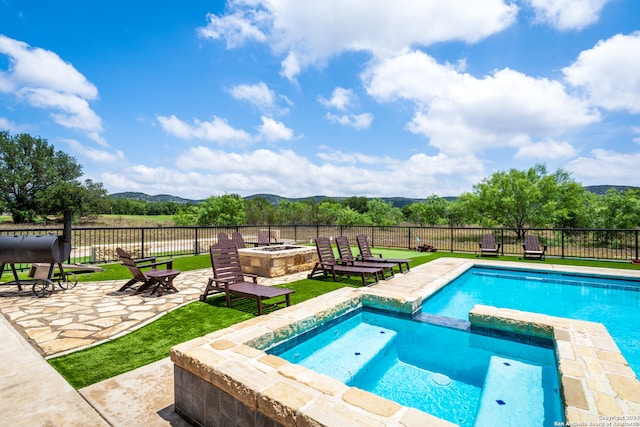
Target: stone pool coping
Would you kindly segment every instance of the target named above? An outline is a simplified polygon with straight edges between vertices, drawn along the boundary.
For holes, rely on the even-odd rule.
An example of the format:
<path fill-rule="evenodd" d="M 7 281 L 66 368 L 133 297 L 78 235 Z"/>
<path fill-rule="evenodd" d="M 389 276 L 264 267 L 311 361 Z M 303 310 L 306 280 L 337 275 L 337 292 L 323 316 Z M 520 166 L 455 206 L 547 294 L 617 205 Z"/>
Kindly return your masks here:
<path fill-rule="evenodd" d="M 515 268 L 539 269 L 640 277 L 640 271 L 613 271 L 609 269 L 577 268 L 539 264 L 442 258 L 367 288 L 344 288 L 270 314 L 249 320 L 172 348 L 171 357 L 176 369 L 175 391 L 176 397 L 176 412 L 205 426 L 212 415 L 206 412 L 211 405 L 201 387 L 210 385 L 241 404 L 243 410 L 266 417 L 277 425 L 291 426 L 398 425 L 410 427 L 427 425 L 450 426 L 454 424 L 417 410 L 405 407 L 365 391 L 352 387 L 262 351 L 273 343 L 283 340 L 361 306 L 385 306 L 400 312 L 412 312 L 420 306 L 423 300 L 473 265 L 497 265 Z M 602 324 L 476 305 L 470 314 L 470 323 L 475 326 L 548 338 L 554 340 L 565 407 L 566 424 L 607 421 L 606 417 L 640 415 L 640 383 Z M 205 381 L 195 387 L 194 378 Z"/>

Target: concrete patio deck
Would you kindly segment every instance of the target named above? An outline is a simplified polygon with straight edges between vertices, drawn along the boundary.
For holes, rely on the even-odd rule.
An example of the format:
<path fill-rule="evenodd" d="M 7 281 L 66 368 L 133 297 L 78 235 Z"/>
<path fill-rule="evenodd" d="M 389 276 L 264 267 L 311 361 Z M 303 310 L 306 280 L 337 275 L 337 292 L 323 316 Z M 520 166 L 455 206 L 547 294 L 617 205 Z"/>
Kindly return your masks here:
<path fill-rule="evenodd" d="M 182 273 L 174 282 L 180 292 L 159 297 L 143 297 L 115 292 L 124 282 L 79 283 L 75 289 L 56 292 L 48 298 L 39 299 L 0 287 L 0 340 L 3 344 L 0 351 L 4 363 L 0 364 L 0 425 L 49 426 L 101 425 L 124 426 L 136 425 L 155 426 L 182 426 L 188 424 L 173 412 L 173 364 L 168 358 L 77 391 L 72 388 L 43 358 L 92 345 L 113 338 L 137 328 L 175 308 L 197 299 L 211 273 L 210 269 Z M 450 259 L 442 258 L 369 288 L 370 292 L 388 295 L 409 296 L 419 292 L 424 296 L 427 288 L 437 289 L 472 264 L 482 263 L 517 266 L 511 263 L 497 261 Z M 264 284 L 289 282 L 307 276 L 303 273 L 260 281 Z M 527 268 L 561 269 L 566 271 L 571 268 L 542 264 L 526 264 Z M 634 400 L 623 403 L 628 410 L 640 414 L 640 403 Z M 595 398 L 588 397 L 588 407 L 597 409 L 601 390 L 596 390 Z M 640 383 L 636 380 L 628 386 L 637 392 Z M 624 271 L 622 274 L 640 276 L 640 271 Z"/>

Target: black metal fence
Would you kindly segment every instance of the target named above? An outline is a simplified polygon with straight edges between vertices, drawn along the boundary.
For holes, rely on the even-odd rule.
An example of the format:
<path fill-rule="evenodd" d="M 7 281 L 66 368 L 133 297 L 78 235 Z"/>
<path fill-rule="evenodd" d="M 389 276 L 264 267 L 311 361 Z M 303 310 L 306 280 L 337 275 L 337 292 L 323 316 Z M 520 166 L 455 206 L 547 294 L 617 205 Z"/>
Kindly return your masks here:
<path fill-rule="evenodd" d="M 429 244 L 443 252 L 479 253 L 479 244 L 483 235 L 489 233 L 494 234 L 502 255 L 523 255 L 523 238 L 518 236 L 516 230 L 501 228 L 460 228 L 438 227 L 396 226 L 383 227 L 375 226 L 296 225 L 271 225 L 264 226 L 208 227 L 145 227 L 115 228 L 74 228 L 72 232 L 72 249 L 69 261 L 90 264 L 117 261 L 115 247 L 124 247 L 135 257 L 188 255 L 207 253 L 209 246 L 217 241 L 218 233 L 223 232 L 229 235 L 236 231 L 240 232 L 247 242 L 257 241 L 257 233 L 262 232 L 267 233 L 273 241 L 312 244 L 317 236 L 335 237 L 344 234 L 355 246 L 357 234 L 366 234 L 372 246 L 409 249 L 415 250 L 420 244 Z M 550 257 L 614 260 L 626 261 L 639 258 L 639 229 L 620 230 L 608 229 L 529 229 L 526 233 L 538 235 L 540 243 L 547 246 L 546 255 Z M 61 234 L 63 228 L 0 229 L 0 235 L 28 235 Z"/>

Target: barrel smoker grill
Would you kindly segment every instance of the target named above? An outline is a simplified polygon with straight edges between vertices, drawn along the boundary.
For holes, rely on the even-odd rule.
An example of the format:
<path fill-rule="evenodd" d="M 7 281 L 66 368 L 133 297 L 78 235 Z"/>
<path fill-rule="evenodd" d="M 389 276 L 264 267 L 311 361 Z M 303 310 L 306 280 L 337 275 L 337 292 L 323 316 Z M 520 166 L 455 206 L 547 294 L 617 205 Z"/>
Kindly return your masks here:
<path fill-rule="evenodd" d="M 5 266 L 9 264 L 15 280 L 4 284 L 11 285 L 17 285 L 18 289 L 22 291 L 22 285 L 32 284 L 32 293 L 38 297 L 48 296 L 55 288 L 53 277 L 55 266 L 59 267 L 59 273 L 56 281 L 63 290 L 74 286 L 77 282 L 73 273 L 64 273 L 62 262 L 69 258 L 71 250 L 71 212 L 65 212 L 63 233 L 61 236 L 45 235 L 0 236 L 0 278 L 4 272 Z M 44 278 L 34 277 L 34 280 L 19 280 L 15 264 L 29 264 L 39 263 L 50 264 L 48 277 Z"/>

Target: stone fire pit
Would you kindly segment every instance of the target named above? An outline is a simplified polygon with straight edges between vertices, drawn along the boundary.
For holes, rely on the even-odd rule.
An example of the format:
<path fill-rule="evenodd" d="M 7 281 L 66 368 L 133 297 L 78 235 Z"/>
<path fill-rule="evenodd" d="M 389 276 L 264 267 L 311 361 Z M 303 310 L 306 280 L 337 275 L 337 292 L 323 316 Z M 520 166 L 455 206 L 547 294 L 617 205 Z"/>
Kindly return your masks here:
<path fill-rule="evenodd" d="M 312 269 L 318 259 L 315 247 L 292 245 L 273 245 L 251 248 L 244 248 L 238 250 L 243 272 L 254 274 L 264 277 L 276 277 Z"/>

